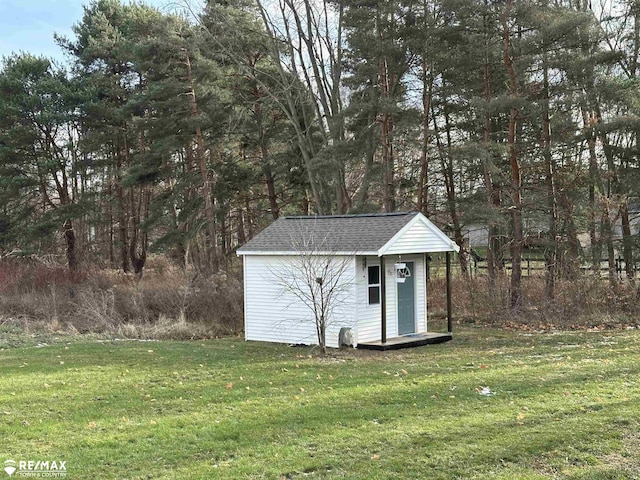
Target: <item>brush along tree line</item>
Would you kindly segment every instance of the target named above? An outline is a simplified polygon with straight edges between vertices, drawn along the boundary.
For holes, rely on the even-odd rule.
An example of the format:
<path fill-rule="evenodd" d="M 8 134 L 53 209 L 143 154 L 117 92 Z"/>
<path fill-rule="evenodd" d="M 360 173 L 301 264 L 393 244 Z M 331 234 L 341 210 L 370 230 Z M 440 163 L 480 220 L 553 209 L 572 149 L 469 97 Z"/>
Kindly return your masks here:
<path fill-rule="evenodd" d="M 602 1 L 597 8 L 587 1 L 399 0 L 241 0 L 205 2 L 202 12 L 186 8 L 179 16 L 140 4 L 128 5 L 115 0 L 98 0 L 88 3 L 70 38 L 56 38 L 68 61 L 63 65 L 29 53 L 17 53 L 3 59 L 0 76 L 0 249 L 65 255 L 70 269 L 94 262 L 142 274 L 149 251 L 166 254 L 181 264 L 211 273 L 228 267 L 236 248 L 279 215 L 421 210 L 463 244 L 465 224 L 485 225 L 489 231 L 486 255 L 490 289 L 508 257 L 511 263 L 510 304 L 517 307 L 521 299 L 521 263 L 528 223 L 543 230 L 547 296 L 553 299 L 555 278 L 580 276 L 580 265 L 609 261 L 610 281 L 616 281 L 616 249 L 622 254 L 631 278 L 638 236 L 630 212 L 640 193 L 638 147 L 640 8 L 634 0 Z M 592 246 L 584 251 L 577 240 L 580 233 L 588 234 Z M 621 224 L 622 240 L 617 246 L 613 230 Z M 462 272 L 467 270 L 465 256 L 460 257 Z"/>

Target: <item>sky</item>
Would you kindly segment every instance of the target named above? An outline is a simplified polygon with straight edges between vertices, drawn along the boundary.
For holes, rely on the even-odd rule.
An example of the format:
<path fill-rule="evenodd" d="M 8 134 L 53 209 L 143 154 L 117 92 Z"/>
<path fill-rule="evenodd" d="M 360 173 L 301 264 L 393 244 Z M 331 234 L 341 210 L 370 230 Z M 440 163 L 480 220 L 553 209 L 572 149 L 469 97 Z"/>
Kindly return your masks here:
<path fill-rule="evenodd" d="M 73 37 L 71 26 L 81 20 L 83 13 L 83 5 L 88 4 L 92 0 L 0 0 L 0 57 L 8 56 L 13 52 L 23 51 L 36 55 L 51 57 L 60 62 L 64 61 L 65 57 L 53 39 L 54 33 L 68 37 Z M 145 0 L 144 3 L 158 7 L 162 12 L 172 12 L 184 0 Z M 128 0 L 123 1 L 129 4 Z"/>

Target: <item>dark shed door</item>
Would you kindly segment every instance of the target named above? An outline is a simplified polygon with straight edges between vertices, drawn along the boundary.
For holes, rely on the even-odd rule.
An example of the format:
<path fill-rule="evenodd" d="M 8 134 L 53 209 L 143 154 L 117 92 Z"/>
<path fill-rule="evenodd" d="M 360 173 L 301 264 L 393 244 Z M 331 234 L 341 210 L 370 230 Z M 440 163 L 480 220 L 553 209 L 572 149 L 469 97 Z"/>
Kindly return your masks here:
<path fill-rule="evenodd" d="M 405 278 L 404 283 L 397 283 L 398 311 L 398 334 L 401 335 L 415 333 L 415 319 L 414 266 L 414 262 L 405 262 L 409 274 Z"/>

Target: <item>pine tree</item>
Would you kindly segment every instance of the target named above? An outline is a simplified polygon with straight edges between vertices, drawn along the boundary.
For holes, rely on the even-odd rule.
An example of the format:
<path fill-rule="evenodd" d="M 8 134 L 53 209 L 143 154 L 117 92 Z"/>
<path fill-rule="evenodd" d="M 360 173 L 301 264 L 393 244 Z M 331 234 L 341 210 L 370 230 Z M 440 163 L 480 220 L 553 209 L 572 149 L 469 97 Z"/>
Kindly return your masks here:
<path fill-rule="evenodd" d="M 9 226 L 15 239 L 24 246 L 41 241 L 53 233 L 61 233 L 65 241 L 67 262 L 70 269 L 75 270 L 78 265 L 78 258 L 74 220 L 82 214 L 79 193 L 75 187 L 80 169 L 76 154 L 75 105 L 74 84 L 68 80 L 64 71 L 55 67 L 49 59 L 25 54 L 20 54 L 5 58 L 0 75 L 0 170 L 0 193 L 5 210 L 11 212 L 12 221 Z"/>

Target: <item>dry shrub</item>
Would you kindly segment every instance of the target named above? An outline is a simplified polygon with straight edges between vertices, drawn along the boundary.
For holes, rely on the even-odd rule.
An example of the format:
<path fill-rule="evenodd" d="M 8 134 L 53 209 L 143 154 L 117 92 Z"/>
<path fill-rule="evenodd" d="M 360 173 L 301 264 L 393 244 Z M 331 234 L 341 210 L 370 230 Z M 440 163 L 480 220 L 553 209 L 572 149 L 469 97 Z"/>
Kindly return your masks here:
<path fill-rule="evenodd" d="M 169 338 L 172 332 L 179 338 L 205 337 L 238 334 L 243 328 L 243 290 L 239 269 L 211 276 L 205 276 L 173 267 L 157 259 L 142 279 L 114 271 L 86 271 L 72 274 L 62 266 L 46 266 L 24 262 L 0 263 L 0 316 L 23 319 L 33 325 L 48 325 L 48 327 L 70 328 L 79 332 L 105 332 L 122 333 L 127 329 L 140 332 L 135 337 L 145 334 L 158 338 Z"/>
<path fill-rule="evenodd" d="M 238 333 L 243 327 L 243 289 L 239 272 L 225 272 L 210 276 L 206 276 L 191 272 L 186 272 L 176 268 L 171 268 L 159 273 L 154 272 L 149 274 L 140 282 L 119 284 L 114 289 L 116 310 L 124 322 L 144 324 L 154 323 L 162 316 L 172 318 L 184 318 L 191 322 L 198 322 L 215 326 L 232 334 Z"/>
<path fill-rule="evenodd" d="M 553 299 L 547 299 L 545 291 L 545 278 L 540 275 L 522 278 L 522 301 L 517 309 L 509 309 L 509 275 L 502 275 L 497 278 L 494 289 L 490 291 L 487 276 L 480 276 L 467 279 L 459 275 L 452 279 L 452 302 L 456 321 L 485 323 L 501 325 L 521 325 L 533 328 L 574 328 L 636 326 L 640 321 L 634 319 L 640 311 L 640 303 L 637 299 L 637 289 L 633 282 L 620 282 L 612 287 L 606 279 L 585 275 L 575 280 L 557 279 L 555 287 L 555 295 Z M 445 280 L 440 278 L 430 280 L 428 293 L 429 309 L 432 318 L 443 318 L 446 314 L 446 297 Z"/>
<path fill-rule="evenodd" d="M 78 332 L 91 332 L 98 333 L 106 331 L 113 327 L 122 323 L 122 319 L 115 307 L 115 295 L 113 289 L 105 290 L 95 290 L 87 288 L 79 293 L 73 314 L 69 322 Z"/>
<path fill-rule="evenodd" d="M 82 283 L 86 281 L 88 277 L 88 272 L 80 271 L 73 272 L 63 266 L 55 264 L 47 264 L 32 260 L 3 259 L 0 263 L 0 293 L 5 295 L 14 294 L 20 294 L 45 291 L 54 288 L 68 288 Z"/>
<path fill-rule="evenodd" d="M 82 289 L 90 274 L 86 272 L 72 272 L 63 266 L 52 263 L 45 263 L 31 258 L 26 259 L 1 259 L 0 264 L 0 315 L 30 323 L 36 326 L 44 326 L 49 329 L 61 326 L 68 320 L 75 309 L 75 296 Z"/>
<path fill-rule="evenodd" d="M 214 320 L 217 325 L 230 333 L 236 333 L 241 331 L 243 327 L 243 285 L 240 271 L 232 271 L 214 276 L 196 279 L 193 284 L 193 296 L 187 305 L 186 312 L 187 318 L 206 322 Z"/>

